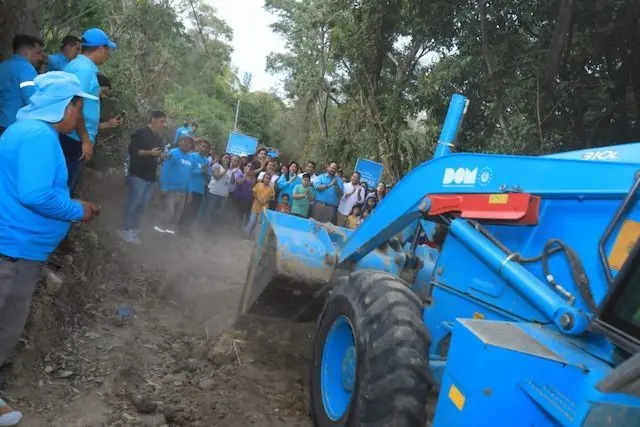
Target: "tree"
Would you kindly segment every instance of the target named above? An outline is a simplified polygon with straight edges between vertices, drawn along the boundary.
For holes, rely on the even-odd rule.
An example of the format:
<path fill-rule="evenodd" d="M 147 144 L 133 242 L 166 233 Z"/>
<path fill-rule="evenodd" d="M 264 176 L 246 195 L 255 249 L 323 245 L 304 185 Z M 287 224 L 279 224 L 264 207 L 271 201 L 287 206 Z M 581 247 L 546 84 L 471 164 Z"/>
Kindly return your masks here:
<path fill-rule="evenodd" d="M 43 24 L 42 5 L 36 0 L 2 0 L 0 3 L 0 27 L 2 30 L 0 37 L 0 61 L 12 55 L 11 45 L 14 35 L 21 33 L 40 37 Z"/>

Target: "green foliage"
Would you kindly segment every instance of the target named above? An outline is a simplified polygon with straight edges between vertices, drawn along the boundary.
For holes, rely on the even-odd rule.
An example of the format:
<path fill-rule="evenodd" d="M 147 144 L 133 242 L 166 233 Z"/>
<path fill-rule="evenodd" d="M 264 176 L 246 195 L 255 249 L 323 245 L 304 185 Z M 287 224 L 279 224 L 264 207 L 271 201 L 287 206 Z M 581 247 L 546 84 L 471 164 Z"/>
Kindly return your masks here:
<path fill-rule="evenodd" d="M 538 154 L 639 140 L 640 132 L 640 11 L 638 1 L 517 0 L 265 0 L 265 8 L 277 17 L 272 29 L 285 40 L 287 51 L 269 56 L 267 70 L 284 78 L 285 101 L 270 93 L 249 92 L 241 77 L 237 76 L 230 65 L 232 30 L 204 0 L 43 0 L 44 36 L 52 52 L 66 33 L 79 34 L 88 27 L 99 26 L 115 37 L 121 46 L 102 69 L 114 82 L 114 93 L 106 108 L 107 116 L 123 109 L 131 112 L 129 127 L 142 126 L 150 109 L 163 108 L 172 116 L 174 128 L 186 117 L 199 121 L 202 134 L 223 150 L 228 133 L 233 129 L 236 105 L 240 100 L 239 131 L 259 137 L 262 143 L 280 148 L 287 158 L 303 162 L 312 158 L 320 164 L 337 159 L 347 171 L 361 155 L 384 163 L 390 181 L 431 156 L 451 93 L 463 93 L 472 100 L 458 143 L 466 151 Z M 104 151 L 115 156 L 127 140 L 127 128 L 118 144 L 109 144 Z"/>

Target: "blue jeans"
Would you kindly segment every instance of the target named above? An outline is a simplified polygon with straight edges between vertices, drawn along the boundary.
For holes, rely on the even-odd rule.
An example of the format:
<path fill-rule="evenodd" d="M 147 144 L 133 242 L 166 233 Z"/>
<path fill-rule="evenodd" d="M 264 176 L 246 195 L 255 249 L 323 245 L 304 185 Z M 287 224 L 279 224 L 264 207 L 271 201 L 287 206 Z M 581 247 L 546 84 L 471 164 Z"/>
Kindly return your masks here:
<path fill-rule="evenodd" d="M 204 207 L 201 218 L 200 218 L 206 228 L 212 228 L 214 221 L 218 224 L 221 222 L 222 218 L 219 217 L 224 208 L 226 204 L 227 197 L 222 196 L 209 193 L 205 195 Z"/>
<path fill-rule="evenodd" d="M 125 204 L 125 208 L 123 222 L 123 230 L 137 230 L 140 226 L 143 214 L 154 192 L 155 186 L 154 182 L 147 181 L 135 176 L 130 175 L 126 177 L 128 192 Z"/>
<path fill-rule="evenodd" d="M 251 236 L 254 230 L 256 224 L 258 220 L 261 213 L 256 213 L 252 211 L 250 215 L 249 220 L 244 230 L 246 234 Z"/>

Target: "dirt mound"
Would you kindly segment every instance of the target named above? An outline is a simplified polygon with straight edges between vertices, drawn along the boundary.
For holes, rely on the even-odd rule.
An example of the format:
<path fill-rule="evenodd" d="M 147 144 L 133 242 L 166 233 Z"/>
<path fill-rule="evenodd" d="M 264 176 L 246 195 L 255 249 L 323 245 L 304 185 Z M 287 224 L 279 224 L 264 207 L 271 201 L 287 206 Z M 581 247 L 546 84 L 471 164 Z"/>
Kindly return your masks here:
<path fill-rule="evenodd" d="M 143 230 L 143 246 L 127 247 L 118 240 L 115 231 L 119 222 L 124 185 L 118 174 L 89 175 L 83 191 L 103 206 L 103 216 L 92 225 L 75 227 L 69 241 L 60 251 L 61 268 L 52 267 L 55 276 L 43 281 L 35 298 L 22 349 L 15 361 L 12 375 L 1 395 L 26 414 L 22 426 L 161 426 L 165 425 L 216 426 L 309 426 L 305 392 L 309 355 L 309 325 L 301 326 L 290 332 L 287 324 L 252 325 L 240 331 L 232 328 L 245 274 L 250 245 L 233 231 L 221 228 L 213 234 L 186 238 L 154 234 L 151 229 Z"/>

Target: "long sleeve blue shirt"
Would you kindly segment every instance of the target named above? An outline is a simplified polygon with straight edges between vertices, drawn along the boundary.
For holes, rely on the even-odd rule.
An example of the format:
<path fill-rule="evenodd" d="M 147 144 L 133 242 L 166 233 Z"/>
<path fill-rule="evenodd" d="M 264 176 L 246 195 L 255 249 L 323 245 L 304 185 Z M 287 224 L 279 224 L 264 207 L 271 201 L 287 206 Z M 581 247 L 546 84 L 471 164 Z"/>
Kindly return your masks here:
<path fill-rule="evenodd" d="M 175 148 L 170 150 L 168 158 L 162 163 L 160 174 L 160 189 L 164 191 L 188 192 L 193 170 L 193 158 L 190 152 L 184 152 L 179 148 Z"/>
<path fill-rule="evenodd" d="M 15 53 L 12 57 L 0 63 L 0 126 L 6 128 L 16 121 L 16 115 L 19 109 L 25 106 L 29 103 L 29 98 L 35 93 L 35 86 L 33 80 L 37 76 L 37 72 L 33 65 L 25 58 Z"/>
<path fill-rule="evenodd" d="M 83 104 L 83 115 L 87 132 L 92 143 L 95 144 L 95 139 L 98 131 L 100 120 L 100 103 L 99 99 L 100 93 L 100 88 L 97 76 L 99 70 L 97 66 L 91 59 L 84 55 L 80 54 L 65 67 L 64 71 L 76 75 L 80 81 L 82 90 L 99 98 L 95 100 L 84 99 Z M 78 133 L 75 130 L 68 135 L 79 142 L 81 138 Z"/>
<path fill-rule="evenodd" d="M 16 123 L 9 127 L 0 138 L 0 228 L 0 254 L 16 258 L 37 261 L 45 261 L 67 234 L 72 221 L 82 220 L 84 207 L 78 202 L 70 199 L 67 181 L 67 168 L 57 133 L 50 124 L 36 120 L 24 120 Z"/>
<path fill-rule="evenodd" d="M 301 184 L 302 180 L 299 176 L 296 175 L 293 180 L 294 181 L 289 182 L 283 173 L 277 181 L 277 187 L 279 191 L 278 198 L 278 203 L 281 203 L 283 195 L 287 194 L 289 198 L 289 203 L 292 203 L 293 197 L 292 197 L 295 187 L 299 184 Z"/>

